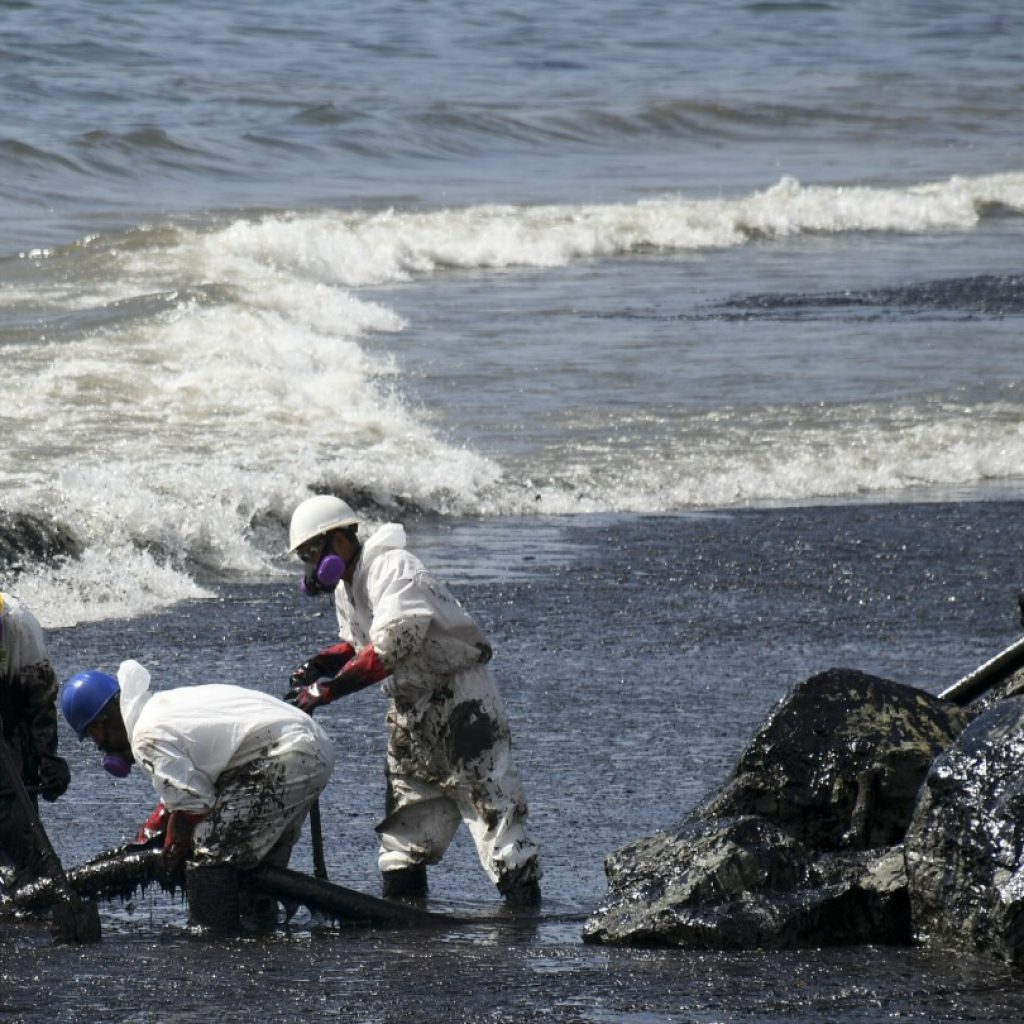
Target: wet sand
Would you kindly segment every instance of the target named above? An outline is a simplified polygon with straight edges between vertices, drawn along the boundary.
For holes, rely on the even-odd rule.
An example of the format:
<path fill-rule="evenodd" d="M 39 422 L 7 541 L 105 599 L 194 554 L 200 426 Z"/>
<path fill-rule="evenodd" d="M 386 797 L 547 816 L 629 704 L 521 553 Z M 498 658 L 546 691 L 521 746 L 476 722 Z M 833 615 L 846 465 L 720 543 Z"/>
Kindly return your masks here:
<path fill-rule="evenodd" d="M 214 941 L 188 931 L 181 901 L 153 890 L 101 906 L 105 939 L 99 947 L 53 947 L 46 924 L 0 923 L 0 1020 L 39 1024 L 66 1021 L 564 1021 L 621 1022 L 680 1021 L 1017 1021 L 1024 1012 L 1024 975 L 1002 964 L 916 949 L 860 949 L 734 954 L 594 948 L 581 944 L 582 921 L 604 896 L 602 858 L 625 842 L 675 821 L 724 778 L 759 721 L 792 684 L 831 666 L 853 667 L 937 692 L 1021 635 L 1016 599 L 1024 574 L 1024 503 L 993 502 L 803 509 L 647 518 L 408 524 L 413 543 L 473 611 L 496 643 L 495 669 L 510 709 L 516 751 L 545 858 L 545 901 L 539 919 L 516 918 L 504 910 L 463 833 L 431 876 L 430 909 L 470 914 L 480 922 L 439 933 L 336 929 L 302 916 L 273 936 Z M 150 667 L 159 686 L 224 680 L 282 693 L 289 669 L 333 636 L 329 606 L 302 598 L 291 580 L 219 585 L 220 599 L 181 606 L 160 615 L 51 632 L 51 653 L 61 675 L 135 656 Z M 378 892 L 373 829 L 383 803 L 383 699 L 372 689 L 320 712 L 338 747 L 337 771 L 322 800 L 327 862 L 332 879 L 365 892 Z M 156 801 L 141 774 L 117 781 L 103 774 L 94 750 L 61 735 L 75 775 L 68 796 L 42 810 L 56 848 L 69 867 L 126 840 Z M 293 855 L 292 867 L 311 870 L 306 836 Z"/>

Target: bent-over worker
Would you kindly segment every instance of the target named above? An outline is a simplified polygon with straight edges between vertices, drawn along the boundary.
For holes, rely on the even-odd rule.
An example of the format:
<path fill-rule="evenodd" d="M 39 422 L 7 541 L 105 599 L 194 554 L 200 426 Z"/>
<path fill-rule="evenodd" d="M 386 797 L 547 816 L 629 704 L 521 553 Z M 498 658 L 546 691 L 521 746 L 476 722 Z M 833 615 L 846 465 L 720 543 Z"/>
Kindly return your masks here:
<path fill-rule="evenodd" d="M 376 829 L 380 840 L 378 859 L 385 896 L 424 896 L 427 891 L 427 866 L 441 860 L 461 821 L 468 826 L 484 871 L 511 905 L 530 906 L 540 902 L 539 848 L 527 830 L 528 802 L 512 757 L 509 721 L 488 663 L 492 651 L 483 632 L 447 590 L 406 547 L 405 530 L 396 523 L 382 525 L 363 544 L 357 535 L 359 521 L 349 505 L 336 497 L 320 494 L 297 506 L 290 522 L 290 548 L 306 565 L 304 588 L 310 593 L 333 592 L 341 643 L 320 652 L 293 673 L 286 699 L 307 712 L 377 682 L 390 701 L 387 716 L 387 815 Z"/>
<path fill-rule="evenodd" d="M 95 669 L 70 678 L 61 690 L 61 711 L 81 741 L 88 737 L 106 754 L 105 765 L 113 774 L 123 775 L 136 763 L 150 778 L 167 815 L 160 828 L 164 829 L 163 854 L 171 875 L 187 858 L 190 867 L 226 866 L 246 870 L 262 863 L 285 867 L 309 809 L 329 779 L 334 763 L 334 749 L 325 731 L 307 715 L 272 696 L 235 685 L 209 684 L 152 692 L 149 672 L 135 660 L 122 662 L 116 678 Z"/>
<path fill-rule="evenodd" d="M 42 627 L 28 607 L 13 595 L 0 592 L 0 731 L 34 804 L 38 794 L 52 803 L 68 789 L 70 772 L 66 761 L 58 755 L 56 704 L 58 681 L 47 655 Z M 8 860 L 13 867 L 12 890 L 45 874 L 43 856 L 25 808 L 4 772 L 0 770 L 0 861 Z"/>

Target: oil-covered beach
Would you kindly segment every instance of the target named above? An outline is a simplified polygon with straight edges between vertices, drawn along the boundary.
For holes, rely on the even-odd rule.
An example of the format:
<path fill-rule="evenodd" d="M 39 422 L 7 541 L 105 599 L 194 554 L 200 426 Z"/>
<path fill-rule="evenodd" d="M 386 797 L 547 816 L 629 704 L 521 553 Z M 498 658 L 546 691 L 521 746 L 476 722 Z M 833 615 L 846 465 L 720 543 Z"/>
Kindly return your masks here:
<path fill-rule="evenodd" d="M 53 946 L 46 923 L 3 925 L 4 1009 L 17 1021 L 131 1020 L 144 1013 L 172 1019 L 250 1019 L 255 1006 L 266 1019 L 362 1020 L 879 1021 L 893 1019 L 1011 1021 L 1024 996 L 1016 971 L 1000 961 L 913 948 L 871 947 L 720 953 L 596 947 L 582 944 L 582 923 L 605 896 L 602 857 L 627 841 L 672 823 L 725 777 L 756 724 L 793 684 L 830 665 L 854 667 L 936 692 L 984 661 L 1016 634 L 1019 502 L 842 507 L 521 524 L 422 524 L 412 532 L 496 639 L 496 670 L 516 728 L 515 741 L 545 857 L 544 902 L 537 917 L 509 914 L 492 891 L 465 836 L 431 875 L 430 909 L 478 918 L 479 922 L 430 933 L 334 926 L 303 911 L 272 936 L 214 940 L 187 928 L 187 907 L 156 887 L 101 906 L 104 940 L 99 946 Z M 276 693 L 297 652 L 313 641 L 325 624 L 292 584 L 228 585 L 220 598 L 134 619 L 55 630 L 53 655 L 63 670 L 146 652 L 156 681 L 174 685 L 241 679 Z M 320 712 L 339 749 L 338 767 L 322 801 L 330 878 L 367 893 L 378 893 L 373 827 L 383 811 L 383 699 L 370 690 Z M 104 775 L 93 748 L 71 744 L 72 797 L 44 810 L 66 865 L 126 841 L 153 803 L 147 782 Z M 293 856 L 293 867 L 312 871 L 307 833 Z"/>
<path fill-rule="evenodd" d="M 603 859 L 624 844 L 678 821 L 725 779 L 760 722 L 795 684 L 838 666 L 938 693 L 1020 636 L 1024 435 L 1021 347 L 1024 168 L 1019 147 L 1022 20 L 1009 0 L 886 7 L 867 2 L 499 4 L 290 5 L 34 3 L 0 5 L 0 100 L 10 116 L 0 142 L 0 584 L 37 613 L 60 678 L 138 658 L 160 688 L 226 681 L 280 695 L 293 668 L 336 637 L 331 606 L 299 592 L 300 564 L 286 555 L 289 514 L 304 496 L 323 490 L 350 500 L 367 524 L 402 521 L 413 548 L 470 610 L 490 639 L 545 868 L 540 915 L 509 914 L 462 834 L 430 878 L 429 908 L 473 921 L 430 933 L 343 927 L 301 911 L 272 935 L 218 939 L 189 930 L 187 907 L 157 887 L 101 904 L 102 943 L 54 946 L 46 921 L 0 919 L 0 1018 L 18 1022 L 189 1020 L 727 1022 L 1017 1021 L 1024 1003 L 1020 973 L 997 959 L 909 946 L 714 953 L 585 945 L 582 927 L 606 895 Z M 384 812 L 384 699 L 372 688 L 318 711 L 339 755 L 321 806 L 330 879 L 377 895 L 375 826 Z M 66 867 L 126 842 L 154 805 L 141 773 L 115 780 L 61 722 L 73 782 L 42 819 Z M 309 834 L 302 835 L 292 866 L 311 871 Z"/>

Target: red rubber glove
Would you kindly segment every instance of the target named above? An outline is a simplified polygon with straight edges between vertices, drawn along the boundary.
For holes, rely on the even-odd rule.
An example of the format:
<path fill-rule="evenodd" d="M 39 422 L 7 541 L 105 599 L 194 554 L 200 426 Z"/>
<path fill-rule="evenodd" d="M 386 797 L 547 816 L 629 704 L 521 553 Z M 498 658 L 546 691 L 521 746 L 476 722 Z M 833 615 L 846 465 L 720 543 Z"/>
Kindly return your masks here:
<path fill-rule="evenodd" d="M 156 806 L 144 823 L 140 826 L 135 838 L 130 845 L 146 846 L 159 837 L 165 836 L 170 813 L 161 800 Z"/>
<path fill-rule="evenodd" d="M 316 707 L 329 703 L 338 698 L 361 690 L 388 677 L 392 672 L 381 663 L 373 644 L 366 644 L 359 653 L 347 662 L 341 672 L 330 679 L 318 681 L 300 690 L 294 702 L 295 706 L 311 714 Z"/>
<path fill-rule="evenodd" d="M 191 851 L 193 831 L 196 825 L 206 817 L 205 813 L 195 813 L 184 811 L 176 811 L 169 813 L 162 851 L 163 860 L 168 863 L 177 865 L 184 861 Z"/>
<path fill-rule="evenodd" d="M 344 666 L 355 654 L 355 648 L 347 642 L 341 642 L 318 652 L 293 672 L 289 678 L 290 687 L 283 698 L 286 702 L 295 704 L 300 691 L 323 677 L 332 677 L 338 674 Z"/>

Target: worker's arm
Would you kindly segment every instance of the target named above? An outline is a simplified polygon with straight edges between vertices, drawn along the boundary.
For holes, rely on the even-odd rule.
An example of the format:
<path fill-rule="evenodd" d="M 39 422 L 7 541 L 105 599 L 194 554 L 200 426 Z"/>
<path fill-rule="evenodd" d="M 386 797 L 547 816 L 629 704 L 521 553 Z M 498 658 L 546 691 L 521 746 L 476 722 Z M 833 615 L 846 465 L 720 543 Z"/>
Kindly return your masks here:
<path fill-rule="evenodd" d="M 369 629 L 370 641 L 331 678 L 318 679 L 301 689 L 289 702 L 309 712 L 318 707 L 382 681 L 392 674 L 398 665 L 420 654 L 424 647 L 432 618 L 434 605 L 443 595 L 427 572 L 409 563 L 404 553 L 396 552 L 395 557 L 381 556 L 374 561 L 368 572 L 366 584 L 374 617 Z"/>
<path fill-rule="evenodd" d="M 70 771 L 66 761 L 57 754 L 58 738 L 56 710 L 56 698 L 58 690 L 58 681 L 49 660 L 43 660 L 34 664 L 24 666 L 18 670 L 19 683 L 24 707 L 24 715 L 32 748 L 32 753 L 38 765 L 40 794 L 46 801 L 54 801 L 67 790 L 70 780 Z"/>
<path fill-rule="evenodd" d="M 301 688 L 288 702 L 311 714 L 315 708 L 352 693 L 356 692 L 384 679 L 391 674 L 391 669 L 383 664 L 373 644 L 367 644 L 358 654 L 349 659 L 340 672 L 332 678 L 321 679 L 308 686 Z"/>

